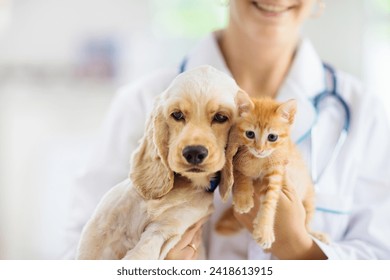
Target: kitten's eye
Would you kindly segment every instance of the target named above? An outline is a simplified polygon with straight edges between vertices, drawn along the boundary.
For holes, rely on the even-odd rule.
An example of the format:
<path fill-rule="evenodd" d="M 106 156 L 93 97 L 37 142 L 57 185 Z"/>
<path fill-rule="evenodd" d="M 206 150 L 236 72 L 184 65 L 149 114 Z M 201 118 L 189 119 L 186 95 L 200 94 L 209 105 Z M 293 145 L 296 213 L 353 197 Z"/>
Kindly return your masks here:
<path fill-rule="evenodd" d="M 256 138 L 255 137 L 255 133 L 252 131 L 246 131 L 245 133 L 247 138 L 252 139 Z"/>
<path fill-rule="evenodd" d="M 184 119 L 184 114 L 180 111 L 176 111 L 172 113 L 171 116 L 177 121 L 185 120 Z"/>
<path fill-rule="evenodd" d="M 227 121 L 228 119 L 228 117 L 219 113 L 215 114 L 215 115 L 213 119 L 213 121 L 215 121 L 219 123 L 223 123 Z"/>
<path fill-rule="evenodd" d="M 273 142 L 274 142 L 278 139 L 278 135 L 274 134 L 269 134 L 268 137 L 268 141 Z"/>

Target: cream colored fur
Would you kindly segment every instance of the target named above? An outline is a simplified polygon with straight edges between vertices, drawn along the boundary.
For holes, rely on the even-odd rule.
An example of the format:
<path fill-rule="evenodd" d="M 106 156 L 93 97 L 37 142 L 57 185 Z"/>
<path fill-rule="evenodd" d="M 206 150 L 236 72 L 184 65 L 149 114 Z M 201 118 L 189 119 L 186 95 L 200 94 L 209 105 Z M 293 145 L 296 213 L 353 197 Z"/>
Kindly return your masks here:
<path fill-rule="evenodd" d="M 147 123 L 144 136 L 132 157 L 130 177 L 110 190 L 102 199 L 91 218 L 83 229 L 77 253 L 77 259 L 164 259 L 169 251 L 174 247 L 188 228 L 202 218 L 211 214 L 213 210 L 213 193 L 206 192 L 211 178 L 225 165 L 225 148 L 227 144 L 228 134 L 236 115 L 235 97 L 239 89 L 233 79 L 209 66 L 202 66 L 178 75 L 168 89 L 157 98 L 154 109 Z M 183 149 L 189 146 L 204 146 L 208 151 L 207 157 L 199 164 L 190 164 L 183 155 Z M 174 112 L 181 112 L 184 117 L 181 121 L 173 117 Z M 223 122 L 216 121 L 221 115 L 228 118 Z"/>

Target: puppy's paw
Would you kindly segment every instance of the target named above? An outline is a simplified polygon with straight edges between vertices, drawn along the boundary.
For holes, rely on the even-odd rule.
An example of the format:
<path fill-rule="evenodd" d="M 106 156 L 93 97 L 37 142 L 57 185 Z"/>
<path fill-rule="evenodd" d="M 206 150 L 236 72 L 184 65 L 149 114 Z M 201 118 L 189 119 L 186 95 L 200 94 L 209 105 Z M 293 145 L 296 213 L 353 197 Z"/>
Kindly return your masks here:
<path fill-rule="evenodd" d="M 264 227 L 255 227 L 253 233 L 253 237 L 258 244 L 264 249 L 270 249 L 272 245 L 275 240 L 275 236 L 272 227 L 266 226 Z"/>
<path fill-rule="evenodd" d="M 246 195 L 236 195 L 233 200 L 233 204 L 234 208 L 235 211 L 241 214 L 247 213 L 252 209 L 254 205 L 254 201 L 252 196 Z"/>

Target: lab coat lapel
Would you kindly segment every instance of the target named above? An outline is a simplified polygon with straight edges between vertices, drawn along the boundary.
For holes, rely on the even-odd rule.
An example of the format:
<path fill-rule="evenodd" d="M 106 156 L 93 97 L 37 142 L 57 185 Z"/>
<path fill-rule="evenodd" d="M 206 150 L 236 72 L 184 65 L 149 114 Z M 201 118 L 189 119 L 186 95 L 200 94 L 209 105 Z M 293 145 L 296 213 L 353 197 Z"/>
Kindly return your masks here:
<path fill-rule="evenodd" d="M 303 39 L 299 46 L 290 70 L 277 96 L 277 101 L 286 101 L 289 99 L 295 99 L 297 102 L 297 112 L 291 134 L 293 141 L 296 142 L 306 139 L 311 129 L 316 121 L 316 111 L 312 104 L 312 98 L 319 93 L 324 90 L 325 86 L 324 81 L 324 72 L 321 60 L 319 58 L 310 42 Z"/>

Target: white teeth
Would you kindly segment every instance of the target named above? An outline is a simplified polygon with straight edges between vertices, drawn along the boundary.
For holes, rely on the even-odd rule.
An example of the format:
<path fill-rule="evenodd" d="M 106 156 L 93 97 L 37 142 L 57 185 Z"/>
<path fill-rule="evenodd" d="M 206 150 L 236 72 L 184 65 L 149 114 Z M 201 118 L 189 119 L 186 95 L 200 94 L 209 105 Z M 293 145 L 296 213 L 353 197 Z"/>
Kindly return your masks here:
<path fill-rule="evenodd" d="M 254 3 L 257 7 L 257 8 L 261 9 L 267 12 L 280 13 L 285 11 L 289 8 L 288 7 L 280 6 L 271 5 L 269 4 L 259 3 L 255 1 L 251 3 Z"/>

